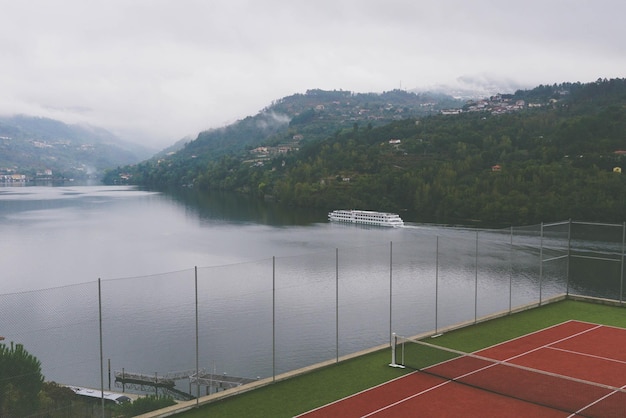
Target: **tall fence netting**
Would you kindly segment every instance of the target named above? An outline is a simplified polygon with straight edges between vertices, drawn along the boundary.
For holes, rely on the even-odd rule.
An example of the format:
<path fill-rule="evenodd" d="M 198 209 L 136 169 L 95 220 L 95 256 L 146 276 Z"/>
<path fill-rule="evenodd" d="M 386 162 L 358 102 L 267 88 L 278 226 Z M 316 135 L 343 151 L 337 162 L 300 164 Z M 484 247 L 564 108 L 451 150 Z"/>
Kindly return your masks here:
<path fill-rule="evenodd" d="M 510 312 L 524 305 L 537 304 L 561 294 L 576 294 L 622 301 L 624 297 L 624 225 L 565 222 L 495 230 L 448 228 L 420 235 L 413 241 L 330 249 L 296 256 L 269 258 L 236 264 L 197 268 L 142 277 L 102 280 L 76 285 L 0 296 L 0 334 L 6 351 L 21 345 L 39 361 L 44 379 L 66 385 L 115 391 L 166 394 L 187 399 L 221 389 L 215 382 L 222 376 L 243 377 L 249 381 L 268 378 L 322 362 L 338 361 L 342 356 L 390 343 L 392 331 L 407 335 L 435 332 L 462 323 L 471 323 L 491 314 Z M 0 375 L 0 395 L 6 399 L 27 372 Z"/>

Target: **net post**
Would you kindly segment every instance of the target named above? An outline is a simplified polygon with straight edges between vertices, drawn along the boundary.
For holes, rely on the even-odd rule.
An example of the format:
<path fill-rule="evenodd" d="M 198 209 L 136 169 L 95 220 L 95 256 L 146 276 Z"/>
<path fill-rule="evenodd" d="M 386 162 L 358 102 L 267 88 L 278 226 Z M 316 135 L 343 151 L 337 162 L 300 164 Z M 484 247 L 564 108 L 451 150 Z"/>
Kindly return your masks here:
<path fill-rule="evenodd" d="M 404 368 L 406 367 L 402 365 L 397 363 L 397 354 L 396 350 L 397 344 L 397 340 L 398 338 L 396 333 L 392 333 L 391 355 L 391 362 L 389 365 L 390 367 L 399 368 Z"/>

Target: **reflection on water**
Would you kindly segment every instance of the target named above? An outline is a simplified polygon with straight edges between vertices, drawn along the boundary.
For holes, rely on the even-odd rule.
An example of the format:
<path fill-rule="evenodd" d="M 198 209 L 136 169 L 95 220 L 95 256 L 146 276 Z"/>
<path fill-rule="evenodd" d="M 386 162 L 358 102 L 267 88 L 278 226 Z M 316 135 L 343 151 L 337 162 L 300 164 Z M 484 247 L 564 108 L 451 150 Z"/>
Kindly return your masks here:
<path fill-rule="evenodd" d="M 215 191 L 208 193 L 199 193 L 191 189 L 177 189 L 169 192 L 168 196 L 202 219 L 211 222 L 219 221 L 253 223 L 277 226 L 309 225 L 320 222 L 327 222 L 327 212 L 319 209 L 286 207 L 273 202 L 260 199 L 248 198 L 234 193 Z"/>

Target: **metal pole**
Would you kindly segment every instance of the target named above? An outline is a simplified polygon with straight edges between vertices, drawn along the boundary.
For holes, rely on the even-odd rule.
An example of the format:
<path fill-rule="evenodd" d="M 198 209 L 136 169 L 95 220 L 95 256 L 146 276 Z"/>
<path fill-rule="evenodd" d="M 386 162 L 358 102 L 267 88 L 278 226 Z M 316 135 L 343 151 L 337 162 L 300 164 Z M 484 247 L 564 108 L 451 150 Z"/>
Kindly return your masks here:
<path fill-rule="evenodd" d="M 542 288 L 543 282 L 543 221 L 541 224 L 541 238 L 539 246 L 539 305 L 541 305 Z"/>
<path fill-rule="evenodd" d="M 622 269 L 620 274 L 619 297 L 619 303 L 623 303 L 624 301 L 624 249 L 626 246 L 626 222 L 625 222 L 623 223 L 622 224 L 622 264 L 621 262 Z"/>
<path fill-rule="evenodd" d="M 476 234 L 475 257 L 475 293 L 474 297 L 475 311 L 475 323 L 477 322 L 478 312 L 478 251 L 479 237 L 479 233 L 477 229 Z"/>
<path fill-rule="evenodd" d="M 512 311 L 512 293 L 513 271 L 513 234 L 514 230 L 512 225 L 510 228 L 510 244 L 509 259 L 510 266 L 509 271 L 510 269 L 509 280 L 509 315 Z"/>
<path fill-rule="evenodd" d="M 568 242 L 567 253 L 566 274 L 566 295 L 569 295 L 570 279 L 570 271 L 571 249 L 571 237 L 572 221 L 570 217 L 568 225 Z"/>
<path fill-rule="evenodd" d="M 99 339 L 100 361 L 100 373 L 101 395 L 101 416 L 104 418 L 105 409 L 104 406 L 104 386 L 103 351 L 103 343 L 102 320 L 102 303 L 101 284 L 101 280 L 102 279 L 98 278 L 98 294 L 99 316 Z"/>
<path fill-rule="evenodd" d="M 393 339 L 392 318 L 392 313 L 393 303 L 392 294 L 393 272 L 392 264 L 393 258 L 393 243 L 394 242 L 390 241 L 390 264 L 389 269 L 390 273 L 389 282 L 389 327 L 390 343 L 390 347 L 393 343 Z"/>
<path fill-rule="evenodd" d="M 339 255 L 338 248 L 336 248 L 336 362 L 339 363 Z"/>
<path fill-rule="evenodd" d="M 272 275 L 272 372 L 273 382 L 276 378 L 276 321 L 275 323 L 276 315 L 276 291 L 275 280 L 276 276 L 275 271 L 275 255 L 272 258 L 272 266 L 273 270 Z"/>
<path fill-rule="evenodd" d="M 196 359 L 196 378 L 199 379 L 199 321 L 198 298 L 198 269 L 196 265 L 194 268 L 195 296 L 195 329 Z M 196 386 L 196 406 L 199 406 L 200 385 L 198 383 Z"/>
<path fill-rule="evenodd" d="M 436 281 L 435 286 L 435 334 L 438 334 L 438 288 L 439 284 L 438 275 L 438 270 L 439 248 L 439 236 L 437 236 L 436 239 L 436 262 L 435 277 Z"/>

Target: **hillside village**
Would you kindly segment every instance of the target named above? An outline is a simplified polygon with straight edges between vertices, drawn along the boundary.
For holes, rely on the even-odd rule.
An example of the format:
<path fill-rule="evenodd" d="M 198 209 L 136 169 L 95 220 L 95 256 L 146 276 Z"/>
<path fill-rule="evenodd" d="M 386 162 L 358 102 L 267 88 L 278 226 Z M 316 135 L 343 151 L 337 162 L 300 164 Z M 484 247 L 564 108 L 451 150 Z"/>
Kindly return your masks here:
<path fill-rule="evenodd" d="M 267 161 L 277 156 L 298 151 L 300 143 L 305 137 L 301 134 L 297 134 L 292 136 L 292 141 L 288 143 L 280 144 L 276 146 L 260 146 L 255 148 L 250 151 L 252 158 L 248 160 L 244 160 L 244 163 L 251 163 L 255 166 L 259 167 L 264 165 L 264 161 Z"/>
<path fill-rule="evenodd" d="M 53 181 L 53 171 L 50 169 L 45 169 L 41 171 L 37 171 L 34 175 L 28 175 L 16 172 L 16 169 L 6 168 L 0 168 L 0 184 L 15 185 L 20 184 L 24 184 L 28 182 L 49 181 Z"/>
<path fill-rule="evenodd" d="M 59 182 L 71 180 L 100 179 L 104 170 L 119 165 L 137 162 L 153 153 L 140 146 L 121 140 L 111 133 L 103 129 L 82 125 L 69 125 L 53 119 L 22 115 L 13 116 L 0 116 L 0 184 L 17 184 L 33 182 Z"/>
<path fill-rule="evenodd" d="M 409 116 L 415 116 L 415 110 L 390 103 L 364 106 L 352 106 L 349 99 L 350 95 L 346 95 L 345 101 L 335 100 L 328 104 L 319 104 L 296 116 L 294 120 L 298 122 L 302 119 L 309 121 L 315 119 L 319 121 L 338 118 L 356 123 L 362 121 L 401 120 Z M 488 98 L 467 100 L 462 107 L 450 108 L 437 110 L 435 102 L 423 102 L 418 106 L 428 114 L 457 115 L 464 113 L 484 112 L 493 115 L 500 115 L 529 109 L 545 107 L 556 104 L 559 100 L 553 99 L 543 103 L 536 101 L 528 104 L 525 100 L 516 98 L 510 94 L 497 94 Z M 294 134 L 291 141 L 274 146 L 259 146 L 249 151 L 250 159 L 245 159 L 242 163 L 261 167 L 268 161 L 275 157 L 299 150 L 301 141 L 305 138 L 303 134 Z M 399 147 L 401 140 L 391 138 L 389 144 Z M 494 171 L 501 171 L 501 166 L 493 166 Z M 568 95 L 568 91 L 561 91 L 560 95 Z"/>
<path fill-rule="evenodd" d="M 488 98 L 473 100 L 468 100 L 462 108 L 444 109 L 439 113 L 446 115 L 452 115 L 470 112 L 486 112 L 492 115 L 499 115 L 528 109 L 545 107 L 557 103 L 558 99 L 551 99 L 547 102 L 542 103 L 538 102 L 529 103 L 525 100 L 516 98 L 512 95 L 498 94 Z M 568 92 L 562 92 L 563 95 L 568 94 Z"/>

